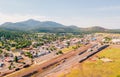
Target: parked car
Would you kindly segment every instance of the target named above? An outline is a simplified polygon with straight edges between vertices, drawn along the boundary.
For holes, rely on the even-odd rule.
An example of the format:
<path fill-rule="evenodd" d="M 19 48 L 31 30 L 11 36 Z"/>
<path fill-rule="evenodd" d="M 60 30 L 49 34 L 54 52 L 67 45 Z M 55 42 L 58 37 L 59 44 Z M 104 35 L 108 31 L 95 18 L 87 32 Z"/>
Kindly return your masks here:
<path fill-rule="evenodd" d="M 3 67 L 4 65 L 4 63 L 0 63 L 0 67 Z"/>

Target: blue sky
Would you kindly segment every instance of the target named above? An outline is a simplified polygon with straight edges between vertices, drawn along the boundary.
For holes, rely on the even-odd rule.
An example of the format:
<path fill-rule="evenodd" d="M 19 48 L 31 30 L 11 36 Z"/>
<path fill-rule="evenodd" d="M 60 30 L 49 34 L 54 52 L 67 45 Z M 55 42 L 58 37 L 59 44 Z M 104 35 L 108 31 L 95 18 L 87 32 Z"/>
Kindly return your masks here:
<path fill-rule="evenodd" d="M 0 0 L 0 22 L 1 24 L 5 22 L 15 22 L 22 21 L 33 18 L 41 21 L 54 21 L 67 25 L 76 25 L 80 27 L 100 26 L 107 28 L 120 28 L 120 21 L 119 23 L 120 17 L 120 0 Z"/>

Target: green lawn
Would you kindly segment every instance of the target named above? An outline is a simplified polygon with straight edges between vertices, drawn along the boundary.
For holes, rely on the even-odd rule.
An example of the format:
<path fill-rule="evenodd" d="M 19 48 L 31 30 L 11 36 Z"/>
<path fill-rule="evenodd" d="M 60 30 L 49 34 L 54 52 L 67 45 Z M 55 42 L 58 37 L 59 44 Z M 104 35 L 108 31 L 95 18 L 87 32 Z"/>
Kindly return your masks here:
<path fill-rule="evenodd" d="M 0 46 L 2 46 L 2 43 L 0 41 Z"/>
<path fill-rule="evenodd" d="M 63 48 L 62 51 L 64 53 L 68 52 L 73 50 L 74 49 L 72 48 L 76 46 L 70 46 L 67 48 Z"/>
<path fill-rule="evenodd" d="M 73 49 L 77 46 L 75 45 L 71 45 L 73 46 L 69 46 L 68 48 L 63 48 L 62 51 L 64 53 L 69 52 L 73 50 L 75 50 Z M 82 46 L 82 44 L 78 45 L 81 46 Z"/>
<path fill-rule="evenodd" d="M 95 61 L 88 60 L 83 63 L 78 65 L 79 66 L 75 66 L 78 67 L 73 69 L 74 68 L 72 68 L 70 73 L 68 74 L 61 74 L 60 77 L 120 77 L 120 48 L 112 48 L 110 47 L 97 54 L 98 57 L 103 57 L 108 58 L 114 61 L 112 62 L 103 62 L 99 59 Z"/>

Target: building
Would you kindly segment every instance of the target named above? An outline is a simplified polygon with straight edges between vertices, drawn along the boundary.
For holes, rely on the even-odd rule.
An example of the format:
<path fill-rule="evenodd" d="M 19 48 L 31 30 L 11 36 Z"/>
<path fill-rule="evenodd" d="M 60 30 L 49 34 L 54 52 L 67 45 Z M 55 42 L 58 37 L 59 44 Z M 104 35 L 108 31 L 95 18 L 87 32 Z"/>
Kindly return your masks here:
<path fill-rule="evenodd" d="M 112 39 L 112 43 L 115 44 L 120 44 L 120 39 Z"/>

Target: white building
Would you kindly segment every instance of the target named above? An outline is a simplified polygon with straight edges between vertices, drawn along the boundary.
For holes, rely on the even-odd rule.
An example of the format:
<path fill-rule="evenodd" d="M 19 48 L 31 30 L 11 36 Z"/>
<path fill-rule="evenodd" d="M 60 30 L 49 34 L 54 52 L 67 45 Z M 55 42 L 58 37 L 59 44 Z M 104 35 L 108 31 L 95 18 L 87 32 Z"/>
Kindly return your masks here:
<path fill-rule="evenodd" d="M 115 44 L 120 44 L 120 39 L 112 39 L 112 43 Z"/>

